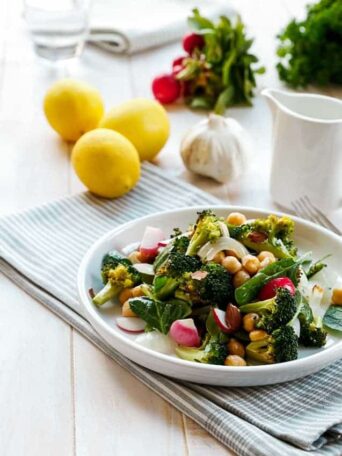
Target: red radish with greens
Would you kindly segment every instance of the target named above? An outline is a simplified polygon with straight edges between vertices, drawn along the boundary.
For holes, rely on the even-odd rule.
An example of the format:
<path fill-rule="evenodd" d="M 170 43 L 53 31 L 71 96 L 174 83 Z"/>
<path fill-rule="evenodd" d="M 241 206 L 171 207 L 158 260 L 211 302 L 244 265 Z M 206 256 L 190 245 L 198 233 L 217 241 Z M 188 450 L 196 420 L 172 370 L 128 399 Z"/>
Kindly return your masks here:
<path fill-rule="evenodd" d="M 169 334 L 172 339 L 177 343 L 184 346 L 191 347 L 199 347 L 201 344 L 201 342 L 198 331 L 196 327 L 192 318 L 177 320 L 172 323 Z"/>
<path fill-rule="evenodd" d="M 152 91 L 155 97 L 160 103 L 164 104 L 168 104 L 173 102 L 177 100 L 181 93 L 181 86 L 178 80 L 174 76 L 173 74 L 165 74 L 158 76 L 153 80 L 152 85 Z"/>
<path fill-rule="evenodd" d="M 260 300 L 264 300 L 273 298 L 276 294 L 278 288 L 285 288 L 293 295 L 295 295 L 296 291 L 296 289 L 292 281 L 287 277 L 281 277 L 271 280 L 263 286 L 263 287 L 260 291 L 258 297 Z"/>
<path fill-rule="evenodd" d="M 204 39 L 202 36 L 195 33 L 189 33 L 184 36 L 182 44 L 183 44 L 183 48 L 187 53 L 191 55 L 195 49 L 202 49 L 204 45 Z"/>

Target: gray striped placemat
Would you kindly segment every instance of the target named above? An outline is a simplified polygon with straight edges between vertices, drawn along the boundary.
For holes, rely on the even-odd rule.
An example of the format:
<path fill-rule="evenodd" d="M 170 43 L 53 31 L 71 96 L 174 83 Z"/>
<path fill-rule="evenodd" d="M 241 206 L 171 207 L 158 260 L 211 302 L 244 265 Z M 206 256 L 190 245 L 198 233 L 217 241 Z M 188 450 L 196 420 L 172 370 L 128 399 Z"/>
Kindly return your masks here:
<path fill-rule="evenodd" d="M 255 388 L 222 388 L 197 385 L 189 383 L 179 383 L 145 369 L 129 361 L 110 347 L 100 338 L 81 314 L 76 288 L 76 276 L 79 263 L 86 250 L 101 235 L 116 226 L 138 217 L 162 210 L 201 204 L 212 206 L 221 202 L 209 195 L 162 172 L 153 165 L 145 164 L 140 182 L 132 192 L 117 200 L 111 201 L 99 199 L 88 193 L 72 196 L 25 212 L 0 219 L 0 269 L 16 283 L 66 321 L 150 388 L 198 423 L 240 456 L 300 456 L 311 450 L 318 455 L 342 455 L 342 385 L 342 360 L 315 375 L 286 384 Z"/>

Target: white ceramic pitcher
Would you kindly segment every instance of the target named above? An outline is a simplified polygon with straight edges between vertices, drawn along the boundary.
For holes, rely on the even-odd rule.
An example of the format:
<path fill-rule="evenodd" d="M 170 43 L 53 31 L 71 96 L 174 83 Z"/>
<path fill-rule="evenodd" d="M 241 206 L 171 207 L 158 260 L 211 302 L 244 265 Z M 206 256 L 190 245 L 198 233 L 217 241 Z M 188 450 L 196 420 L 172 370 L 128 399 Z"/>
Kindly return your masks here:
<path fill-rule="evenodd" d="M 270 188 L 273 200 L 285 208 L 292 209 L 292 203 L 302 196 L 307 195 L 313 203 L 326 212 L 330 212 L 341 206 L 342 196 L 342 101 L 331 97 L 312 94 L 297 94 L 274 89 L 266 89 L 261 92 L 266 98 L 271 109 L 273 117 L 273 151 Z"/>

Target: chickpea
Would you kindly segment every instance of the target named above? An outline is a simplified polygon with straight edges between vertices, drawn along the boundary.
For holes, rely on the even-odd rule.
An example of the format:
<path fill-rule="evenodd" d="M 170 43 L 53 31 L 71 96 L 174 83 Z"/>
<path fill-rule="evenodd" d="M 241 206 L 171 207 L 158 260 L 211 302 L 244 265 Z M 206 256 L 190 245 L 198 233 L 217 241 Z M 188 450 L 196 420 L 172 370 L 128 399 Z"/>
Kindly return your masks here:
<path fill-rule="evenodd" d="M 332 292 L 332 303 L 336 305 L 342 305 L 342 288 L 334 288 Z"/>
<path fill-rule="evenodd" d="M 238 256 L 235 250 L 227 250 L 226 253 L 227 256 L 232 256 L 236 258 L 238 258 Z"/>
<path fill-rule="evenodd" d="M 225 360 L 224 363 L 224 365 L 229 366 L 246 366 L 246 361 L 241 357 L 237 355 L 228 355 Z"/>
<path fill-rule="evenodd" d="M 242 264 L 246 271 L 251 275 L 253 275 L 257 273 L 260 267 L 260 262 L 258 258 L 252 255 L 247 255 L 242 258 Z"/>
<path fill-rule="evenodd" d="M 137 316 L 132 310 L 130 307 L 129 300 L 125 301 L 122 307 L 122 316 L 127 317 L 135 317 Z"/>
<path fill-rule="evenodd" d="M 250 332 L 249 335 L 251 341 L 257 341 L 265 339 L 268 335 L 268 334 L 266 331 L 262 330 L 254 330 Z"/>
<path fill-rule="evenodd" d="M 238 226 L 243 224 L 246 223 L 247 219 L 246 218 L 242 213 L 237 212 L 233 212 L 229 214 L 226 220 L 229 224 Z"/>
<path fill-rule="evenodd" d="M 230 355 L 236 355 L 241 357 L 244 358 L 245 354 L 245 349 L 243 344 L 239 341 L 233 338 L 231 338 L 228 343 L 227 345 L 228 351 Z"/>
<path fill-rule="evenodd" d="M 139 251 L 133 251 L 128 255 L 128 259 L 134 264 L 142 262 L 141 261 L 141 255 Z"/>
<path fill-rule="evenodd" d="M 232 256 L 226 256 L 223 260 L 222 262 L 222 266 L 229 272 L 233 274 L 234 274 L 241 270 L 242 268 L 242 266 L 240 262 L 236 257 Z"/>
<path fill-rule="evenodd" d="M 246 332 L 250 332 L 254 331 L 256 327 L 256 323 L 257 323 L 259 319 L 259 315 L 255 313 L 249 313 L 243 316 L 243 327 Z"/>
<path fill-rule="evenodd" d="M 132 290 L 132 297 L 138 297 L 145 296 L 145 292 L 144 294 L 142 287 L 140 285 L 135 287 Z"/>
<path fill-rule="evenodd" d="M 247 271 L 246 271 L 242 269 L 235 274 L 233 278 L 233 284 L 235 288 L 237 288 L 239 287 L 248 280 L 250 279 L 250 276 Z"/>
<path fill-rule="evenodd" d="M 258 258 L 260 261 L 261 263 L 265 258 L 269 258 L 274 261 L 271 262 L 273 262 L 275 261 L 275 257 L 273 253 L 268 251 L 262 251 L 258 254 Z"/>
<path fill-rule="evenodd" d="M 221 252 L 218 252 L 212 260 L 212 261 L 216 263 L 221 264 L 225 257 L 225 256 L 223 251 L 219 251 Z"/>
<path fill-rule="evenodd" d="M 119 295 L 119 301 L 122 306 L 125 302 L 126 301 L 132 297 L 133 297 L 132 289 L 128 288 L 124 289 L 123 289 Z"/>
<path fill-rule="evenodd" d="M 267 257 L 265 258 L 260 262 L 260 266 L 259 270 L 262 270 L 263 269 L 273 262 L 271 259 L 272 258 Z"/>

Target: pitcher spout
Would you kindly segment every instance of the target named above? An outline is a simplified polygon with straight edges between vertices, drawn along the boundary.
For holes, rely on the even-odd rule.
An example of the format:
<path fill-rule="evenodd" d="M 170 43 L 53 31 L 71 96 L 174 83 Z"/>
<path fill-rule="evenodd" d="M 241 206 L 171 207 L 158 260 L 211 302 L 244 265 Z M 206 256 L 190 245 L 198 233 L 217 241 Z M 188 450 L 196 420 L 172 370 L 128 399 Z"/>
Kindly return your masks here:
<path fill-rule="evenodd" d="M 274 89 L 264 89 L 261 91 L 261 95 L 264 96 L 271 111 L 273 117 L 275 116 L 277 109 L 279 105 L 279 101 L 277 97 L 278 90 Z"/>

